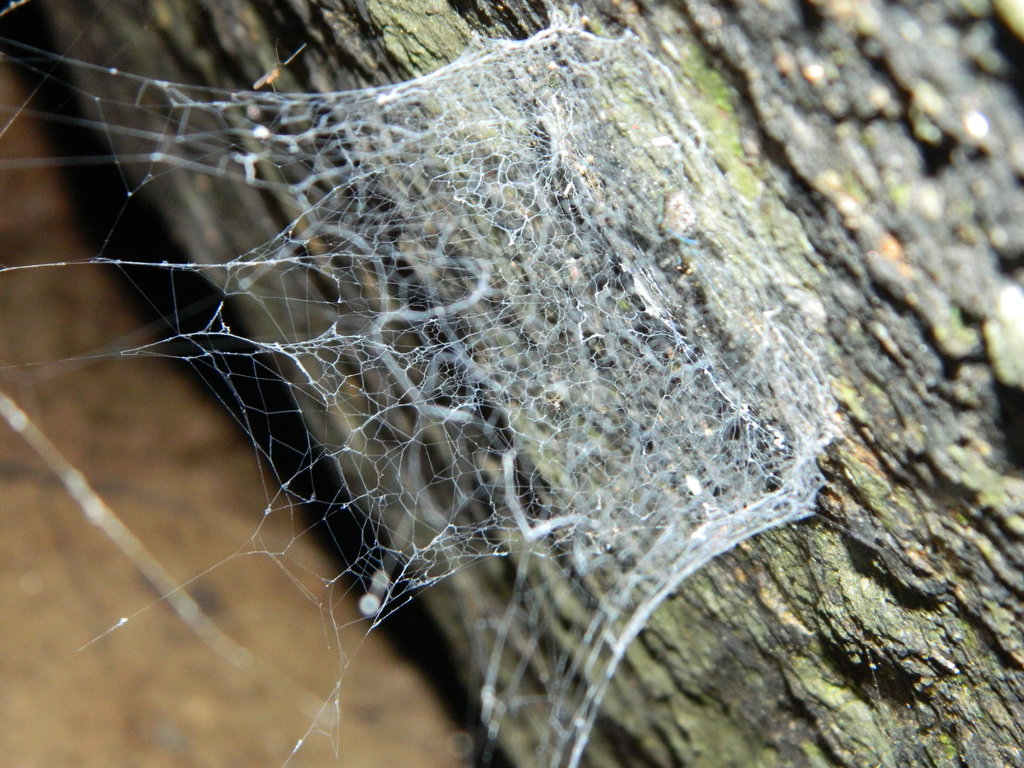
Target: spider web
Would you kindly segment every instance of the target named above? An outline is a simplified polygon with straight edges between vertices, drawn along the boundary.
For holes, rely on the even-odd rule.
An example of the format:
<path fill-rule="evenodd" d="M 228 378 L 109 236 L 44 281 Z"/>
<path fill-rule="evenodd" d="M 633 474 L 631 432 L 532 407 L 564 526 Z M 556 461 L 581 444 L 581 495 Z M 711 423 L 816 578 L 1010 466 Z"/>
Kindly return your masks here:
<path fill-rule="evenodd" d="M 575 766 L 581 762 L 605 690 L 628 646 L 660 603 L 702 564 L 760 531 L 807 516 L 822 482 L 815 460 L 829 440 L 831 401 L 817 362 L 815 321 L 806 294 L 785 275 L 753 206 L 733 188 L 707 146 L 700 124 L 668 70 L 635 37 L 602 38 L 557 18 L 551 27 L 524 41 L 476 40 L 460 58 L 432 74 L 384 88 L 325 94 L 218 92 L 138 78 L 137 98 L 129 105 L 98 105 L 145 115 L 138 123 L 104 122 L 103 129 L 120 142 L 118 161 L 146 185 L 167 172 L 194 171 L 288 200 L 293 223 L 263 244 L 220 264 L 164 265 L 164 269 L 203 273 L 248 322 L 244 332 L 218 313 L 194 335 L 199 362 L 221 368 L 228 355 L 273 361 L 315 441 L 306 464 L 329 463 L 345 492 L 327 515 L 356 519 L 364 541 L 341 575 L 358 585 L 360 610 L 373 627 L 420 590 L 445 580 L 463 617 L 466 645 L 474 658 L 487 740 L 538 766 Z M 478 591 L 478 579 L 504 579 L 508 599 Z M 163 355 L 165 347 L 140 346 L 125 354 Z M 509 721 L 527 745 L 508 743 Z M 94 76 L 129 77 L 79 64 Z M 297 493 L 286 476 L 282 492 Z"/>

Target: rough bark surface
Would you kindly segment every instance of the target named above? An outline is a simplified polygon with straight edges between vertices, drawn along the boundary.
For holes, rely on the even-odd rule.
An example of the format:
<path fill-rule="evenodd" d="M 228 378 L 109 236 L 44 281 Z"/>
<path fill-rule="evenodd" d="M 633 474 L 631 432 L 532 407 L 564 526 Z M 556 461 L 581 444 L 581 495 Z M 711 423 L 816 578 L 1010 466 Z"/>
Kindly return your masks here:
<path fill-rule="evenodd" d="M 1021 106 L 1024 14 L 1018 2 L 755 2 L 612 2 L 583 3 L 595 29 L 631 29 L 658 51 L 701 100 L 723 167 L 793 214 L 779 228 L 812 244 L 811 257 L 792 267 L 816 287 L 828 317 L 830 379 L 840 410 L 841 436 L 821 459 L 828 481 L 817 518 L 754 539 L 708 566 L 662 606 L 632 648 L 609 693 L 586 761 L 593 766 L 1024 766 L 1024 478 L 1024 320 L 1020 303 L 1024 272 L 1024 111 Z M 48 0 L 47 9 L 74 56 L 165 79 L 222 86 L 248 86 L 304 41 L 310 50 L 280 74 L 279 89 L 336 89 L 395 80 L 432 69 L 458 55 L 469 32 L 523 37 L 547 21 L 540 2 L 404 2 L 400 0 L 225 0 L 204 6 L 187 0 L 139 3 Z M 272 198 L 214 198 L 183 185 L 159 202 L 193 260 L 235 256 L 286 223 Z M 445 627 L 452 603 L 471 590 L 502 601 L 504 569 L 477 569 L 421 596 L 463 653 L 462 622 Z M 514 761 L 530 753 L 530 733 L 504 732 L 502 745 Z"/>

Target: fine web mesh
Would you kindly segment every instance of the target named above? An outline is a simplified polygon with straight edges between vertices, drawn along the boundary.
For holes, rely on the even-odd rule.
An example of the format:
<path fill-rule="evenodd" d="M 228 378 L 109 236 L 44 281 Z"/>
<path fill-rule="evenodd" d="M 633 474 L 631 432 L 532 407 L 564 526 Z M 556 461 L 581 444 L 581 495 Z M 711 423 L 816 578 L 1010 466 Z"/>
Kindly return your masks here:
<path fill-rule="evenodd" d="M 662 600 L 699 566 L 759 531 L 808 515 L 822 482 L 815 460 L 829 440 L 831 402 L 817 360 L 814 314 L 800 311 L 806 296 L 785 275 L 751 203 L 737 192 L 706 146 L 700 125 L 670 74 L 634 37 L 601 38 L 569 23 L 558 23 L 525 41 L 477 40 L 461 58 L 429 76 L 379 89 L 323 94 L 221 93 L 141 79 L 134 108 L 162 121 L 164 130 L 118 128 L 143 150 L 119 162 L 195 170 L 287 197 L 296 218 L 280 235 L 224 264 L 166 267 L 203 271 L 247 316 L 258 333 L 245 333 L 215 317 L 202 336 L 245 343 L 240 354 L 272 355 L 319 447 L 311 462 L 331 461 L 349 499 L 330 514 L 357 516 L 367 543 L 343 573 L 361 589 L 360 611 L 374 625 L 415 592 L 459 571 L 460 582 L 504 573 L 511 594 L 506 606 L 464 604 L 466 631 L 477 662 L 486 736 L 497 745 L 512 718 L 534 736 L 534 764 L 570 767 L 580 762 L 606 686 L 629 644 Z"/>

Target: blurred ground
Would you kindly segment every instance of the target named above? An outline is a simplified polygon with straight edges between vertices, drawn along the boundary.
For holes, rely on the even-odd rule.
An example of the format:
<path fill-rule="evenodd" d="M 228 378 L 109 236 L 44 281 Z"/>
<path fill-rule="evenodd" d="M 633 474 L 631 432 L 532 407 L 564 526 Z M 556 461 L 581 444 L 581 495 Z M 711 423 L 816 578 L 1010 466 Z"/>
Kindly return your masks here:
<path fill-rule="evenodd" d="M 284 509 L 263 518 L 274 480 L 261 474 L 254 449 L 181 364 L 161 359 L 118 357 L 104 352 L 138 345 L 147 338 L 114 276 L 95 265 L 0 272 L 0 388 L 13 397 L 183 587 L 200 602 L 217 626 L 252 652 L 256 661 L 239 669 L 212 651 L 143 578 L 138 569 L 77 508 L 53 475 L 6 424 L 0 421 L 0 732 L 4 766 L 243 766 L 249 767 L 307 766 L 452 768 L 462 764 L 458 756 L 463 738 L 420 675 L 391 648 L 379 632 L 365 637 L 364 623 L 335 631 L 356 618 L 353 599 L 323 586 L 336 569 L 310 536 L 295 538 L 305 523 Z M 36 125 L 24 115 L 8 126 L 6 111 L 0 113 L 0 265 L 88 260 L 95 255 L 76 230 L 70 202 L 53 170 L 12 170 L 9 157 L 47 156 Z M 317 711 L 341 683 L 340 731 L 326 736 L 340 722 L 332 711 L 318 718 Z M 20 104 L 24 98 L 0 70 L 0 105 Z M 287 548 L 283 561 L 250 552 Z M 105 634 L 122 617 L 131 617 L 125 626 Z M 305 735 L 304 747 L 288 760 L 294 746 Z"/>

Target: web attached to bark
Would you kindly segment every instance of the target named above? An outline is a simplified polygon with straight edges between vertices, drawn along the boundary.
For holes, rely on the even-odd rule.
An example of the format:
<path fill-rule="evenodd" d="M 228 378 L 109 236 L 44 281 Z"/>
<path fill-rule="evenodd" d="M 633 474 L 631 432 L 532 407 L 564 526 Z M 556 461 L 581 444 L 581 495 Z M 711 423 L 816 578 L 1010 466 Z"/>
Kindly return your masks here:
<path fill-rule="evenodd" d="M 345 572 L 361 589 L 360 610 L 375 625 L 416 591 L 453 575 L 477 669 L 487 738 L 500 745 L 508 720 L 517 719 L 535 736 L 537 765 L 575 766 L 581 759 L 606 687 L 629 645 L 661 602 L 702 564 L 760 531 L 807 516 L 822 482 L 815 460 L 829 440 L 831 403 L 815 351 L 815 316 L 800 309 L 808 299 L 781 269 L 752 204 L 737 192 L 705 144 L 702 128 L 668 70 L 634 37 L 602 38 L 566 22 L 523 41 L 479 40 L 457 61 L 426 77 L 378 89 L 323 94 L 221 93 L 141 79 L 135 108 L 163 122 L 163 130 L 132 129 L 141 161 L 154 169 L 185 168 L 272 192 L 295 206 L 293 224 L 264 244 L 224 264 L 167 267 L 202 271 L 254 321 L 246 334 L 216 317 L 202 333 L 273 357 L 320 449 L 315 459 L 335 466 L 347 499 L 329 514 L 357 516 L 367 543 Z M 511 593 L 507 604 L 473 590 L 474 578 L 503 571 Z"/>

